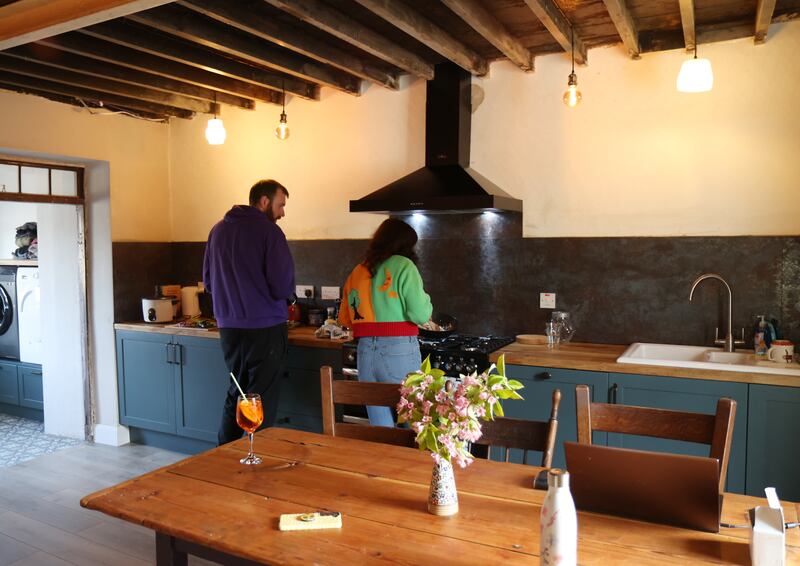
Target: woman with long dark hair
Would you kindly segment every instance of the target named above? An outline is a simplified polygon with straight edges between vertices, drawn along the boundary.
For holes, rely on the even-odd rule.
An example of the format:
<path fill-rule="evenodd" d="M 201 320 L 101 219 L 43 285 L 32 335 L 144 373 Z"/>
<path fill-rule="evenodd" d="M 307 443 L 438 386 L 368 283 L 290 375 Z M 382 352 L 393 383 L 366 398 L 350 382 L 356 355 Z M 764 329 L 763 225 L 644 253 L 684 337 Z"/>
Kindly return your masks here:
<path fill-rule="evenodd" d="M 430 319 L 432 312 L 430 297 L 425 293 L 422 280 L 416 265 L 417 257 L 414 250 L 418 238 L 414 229 L 399 219 L 389 218 L 378 227 L 369 244 L 363 262 L 354 268 L 345 283 L 339 321 L 344 326 L 352 328 L 354 337 L 358 339 L 357 367 L 360 381 L 401 383 L 408 373 L 419 369 L 421 359 L 418 340 L 418 327 Z M 389 407 L 370 407 L 368 411 L 370 423 L 376 426 L 395 426 Z"/>

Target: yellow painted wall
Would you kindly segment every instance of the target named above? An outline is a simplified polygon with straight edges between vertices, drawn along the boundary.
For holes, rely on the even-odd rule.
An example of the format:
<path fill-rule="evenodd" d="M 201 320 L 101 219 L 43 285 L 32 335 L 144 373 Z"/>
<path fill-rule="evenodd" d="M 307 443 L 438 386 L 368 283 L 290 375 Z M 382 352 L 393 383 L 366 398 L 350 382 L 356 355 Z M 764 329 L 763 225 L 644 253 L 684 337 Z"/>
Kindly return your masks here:
<path fill-rule="evenodd" d="M 589 51 L 589 66 L 577 69 L 584 101 L 572 111 L 560 102 L 569 71 L 568 56 L 554 55 L 536 58 L 536 72 L 526 74 L 505 61 L 492 64 L 489 77 L 474 80 L 486 96 L 473 115 L 472 167 L 524 201 L 525 235 L 541 237 L 588 236 L 758 235 L 800 233 L 800 57 L 800 23 L 772 25 L 768 42 L 756 47 L 750 39 L 700 46 L 700 56 L 711 58 L 715 76 L 714 91 L 704 94 L 678 94 L 674 83 L 685 55 L 682 50 L 644 55 L 640 61 L 629 60 L 620 46 Z M 222 147 L 209 147 L 202 138 L 206 120 L 175 121 L 171 127 L 171 182 L 174 213 L 172 235 L 176 241 L 203 241 L 212 225 L 233 202 L 245 202 L 248 187 L 260 177 L 274 177 L 287 185 L 291 194 L 282 228 L 293 239 L 368 237 L 381 217 L 347 213 L 347 202 L 423 165 L 425 88 L 422 80 L 413 80 L 398 93 L 372 86 L 360 99 L 325 89 L 320 103 L 293 99 L 287 108 L 292 135 L 287 144 L 278 142 L 272 134 L 280 109 L 263 104 L 254 112 L 224 108 L 228 140 Z"/>
<path fill-rule="evenodd" d="M 0 91 L 0 147 L 84 159 L 108 161 L 110 165 L 111 187 L 111 215 L 112 237 L 113 241 L 167 241 L 171 239 L 169 200 L 169 126 L 120 116 L 91 116 L 84 110 L 32 96 Z"/>

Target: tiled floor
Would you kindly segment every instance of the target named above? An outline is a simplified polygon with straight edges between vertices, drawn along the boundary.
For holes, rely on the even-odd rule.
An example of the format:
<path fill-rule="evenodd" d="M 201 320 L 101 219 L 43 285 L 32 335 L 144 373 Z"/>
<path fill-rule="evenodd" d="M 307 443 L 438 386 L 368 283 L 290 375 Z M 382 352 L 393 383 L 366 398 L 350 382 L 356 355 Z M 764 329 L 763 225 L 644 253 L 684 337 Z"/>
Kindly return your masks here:
<path fill-rule="evenodd" d="M 80 445 L 83 441 L 69 438 L 51 435 L 44 433 L 44 426 L 42 422 L 0 413 L 0 468 L 15 465 L 41 455 L 55 452 L 64 448 Z"/>
<path fill-rule="evenodd" d="M 85 495 L 182 459 L 184 455 L 142 445 L 128 445 L 116 448 L 86 442 L 0 469 L 0 566 L 63 566 L 71 564 L 81 566 L 144 566 L 154 564 L 154 535 L 150 530 L 80 507 L 79 501 Z M 190 558 L 189 564 L 195 566 L 212 564 L 202 560 Z"/>

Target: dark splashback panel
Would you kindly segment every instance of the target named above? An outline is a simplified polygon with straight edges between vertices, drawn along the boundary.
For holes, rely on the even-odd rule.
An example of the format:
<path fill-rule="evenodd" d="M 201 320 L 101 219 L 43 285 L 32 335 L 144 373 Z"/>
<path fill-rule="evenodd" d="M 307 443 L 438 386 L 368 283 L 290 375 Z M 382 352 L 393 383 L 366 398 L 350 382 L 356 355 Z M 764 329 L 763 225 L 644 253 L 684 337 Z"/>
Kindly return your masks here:
<path fill-rule="evenodd" d="M 576 341 L 624 344 L 641 341 L 707 345 L 713 338 L 715 325 L 723 329 L 727 295 L 714 280 L 702 283 L 690 304 L 687 293 L 694 278 L 704 272 L 717 272 L 728 280 L 734 292 L 734 327 L 744 327 L 750 340 L 755 316 L 762 313 L 779 320 L 787 338 L 800 341 L 800 237 L 566 238 L 527 238 L 523 239 L 460 237 L 465 231 L 437 229 L 418 243 L 419 267 L 436 309 L 456 316 L 463 332 L 504 334 L 541 333 L 551 311 L 539 308 L 539 292 L 557 292 L 557 308 L 570 311 L 577 327 Z M 117 321 L 140 318 L 139 297 L 149 294 L 156 283 L 195 284 L 201 277 L 204 243 L 142 244 L 114 243 L 115 315 Z M 296 262 L 296 281 L 301 284 L 328 285 L 340 285 L 364 253 L 367 240 L 307 240 L 289 242 Z M 433 222 L 448 223 L 446 217 L 437 217 Z"/>

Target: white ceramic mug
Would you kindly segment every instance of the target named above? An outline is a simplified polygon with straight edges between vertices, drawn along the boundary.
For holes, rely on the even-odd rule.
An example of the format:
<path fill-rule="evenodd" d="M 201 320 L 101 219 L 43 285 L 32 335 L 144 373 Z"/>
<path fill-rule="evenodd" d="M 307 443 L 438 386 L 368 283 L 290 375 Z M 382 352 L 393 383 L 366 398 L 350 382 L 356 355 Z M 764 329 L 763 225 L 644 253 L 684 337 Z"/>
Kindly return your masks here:
<path fill-rule="evenodd" d="M 793 361 L 794 353 L 794 346 L 792 342 L 787 340 L 774 340 L 767 353 L 767 357 L 771 361 L 779 363 L 790 363 Z"/>

